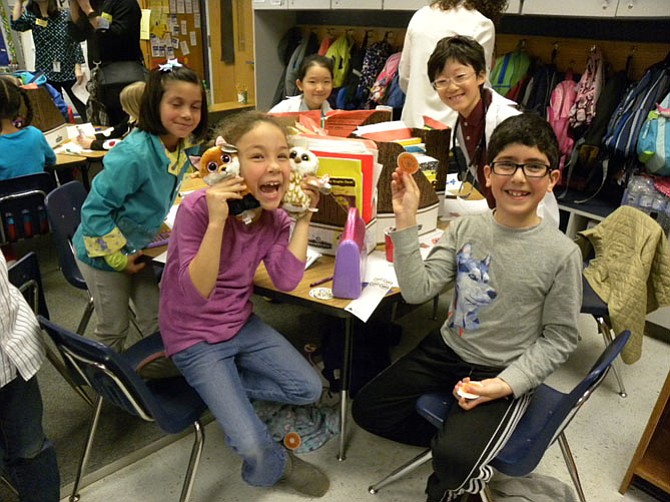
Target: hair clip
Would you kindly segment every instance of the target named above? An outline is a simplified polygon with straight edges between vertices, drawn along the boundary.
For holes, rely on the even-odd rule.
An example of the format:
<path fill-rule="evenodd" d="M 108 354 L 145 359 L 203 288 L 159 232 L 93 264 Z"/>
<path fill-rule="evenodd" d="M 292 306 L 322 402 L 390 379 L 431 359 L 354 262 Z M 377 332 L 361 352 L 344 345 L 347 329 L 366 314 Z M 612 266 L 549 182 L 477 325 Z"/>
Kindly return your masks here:
<path fill-rule="evenodd" d="M 164 64 L 159 64 L 159 68 L 161 72 L 170 72 L 175 68 L 176 68 L 184 66 L 175 58 L 176 59 L 168 59 L 166 63 Z"/>

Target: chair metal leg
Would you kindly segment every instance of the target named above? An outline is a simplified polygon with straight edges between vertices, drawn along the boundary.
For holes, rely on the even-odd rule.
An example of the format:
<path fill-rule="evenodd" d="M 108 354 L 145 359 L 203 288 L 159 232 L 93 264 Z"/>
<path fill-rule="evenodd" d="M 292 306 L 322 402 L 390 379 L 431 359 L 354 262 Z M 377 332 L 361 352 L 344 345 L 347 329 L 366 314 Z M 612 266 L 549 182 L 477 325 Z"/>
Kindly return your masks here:
<path fill-rule="evenodd" d="M 188 502 L 191 495 L 196 473 L 201 456 L 204 444 L 204 429 L 200 421 L 196 421 L 193 425 L 195 438 L 190 457 L 186 475 L 183 486 L 180 498 L 180 502 Z"/>
<path fill-rule="evenodd" d="M 93 298 L 89 295 L 89 299 L 82 317 L 76 331 L 80 336 L 84 336 L 85 332 L 94 309 Z"/>
<path fill-rule="evenodd" d="M 620 375 L 620 356 L 618 356 L 613 362 L 610 367 L 617 381 L 619 388 L 619 395 L 623 398 L 627 397 L 627 393 L 621 376 Z M 607 322 L 601 317 L 596 317 L 598 328 L 604 340 L 606 345 L 612 343 L 614 336 Z"/>
<path fill-rule="evenodd" d="M 0 480 L 9 488 L 9 490 L 17 496 L 19 495 L 18 491 L 16 489 L 7 477 L 4 474 L 0 476 Z"/>
<path fill-rule="evenodd" d="M 47 343 L 46 348 L 46 356 L 49 361 L 65 380 L 80 396 L 89 406 L 93 407 L 94 404 L 90 396 L 84 391 L 82 387 L 75 382 L 72 378 L 69 371 L 57 353 Z"/>
<path fill-rule="evenodd" d="M 368 488 L 369 493 L 375 494 L 385 486 L 401 478 L 432 459 L 432 451 L 429 449 L 418 455 L 408 462 L 398 468 L 384 478 Z"/>
<path fill-rule="evenodd" d="M 98 395 L 96 399 L 95 408 L 92 415 L 89 427 L 86 441 L 78 467 L 73 486 L 73 490 L 69 500 L 72 502 L 78 502 L 80 498 L 78 493 L 79 486 L 87 465 L 89 458 L 102 407 L 103 401 L 102 397 Z"/>
<path fill-rule="evenodd" d="M 580 502 L 586 502 L 586 500 L 579 477 L 576 464 L 575 463 L 565 434 L 562 432 L 557 439 L 565 462 L 571 477 L 579 498 Z"/>
<path fill-rule="evenodd" d="M 437 321 L 438 319 L 437 315 L 439 303 L 439 295 L 436 295 L 433 299 L 432 318 L 432 320 Z"/>

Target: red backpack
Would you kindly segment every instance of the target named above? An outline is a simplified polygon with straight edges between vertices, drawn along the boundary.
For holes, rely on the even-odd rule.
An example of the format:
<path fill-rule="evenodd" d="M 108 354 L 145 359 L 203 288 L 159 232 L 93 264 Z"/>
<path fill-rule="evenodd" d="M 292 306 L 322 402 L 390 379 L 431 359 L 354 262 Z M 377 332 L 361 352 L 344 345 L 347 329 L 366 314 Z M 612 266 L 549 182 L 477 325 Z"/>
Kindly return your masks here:
<path fill-rule="evenodd" d="M 394 77 L 397 73 L 401 55 L 401 52 L 396 52 L 388 57 L 381 71 L 378 75 L 370 91 L 369 101 L 375 104 L 381 104 L 385 103 L 387 91 Z"/>
<path fill-rule="evenodd" d="M 560 155 L 559 169 L 562 172 L 574 146 L 574 140 L 570 135 L 569 129 L 570 123 L 570 111 L 575 102 L 577 94 L 576 89 L 578 84 L 574 81 L 572 71 L 568 70 L 563 81 L 558 84 L 554 89 L 551 94 L 549 107 L 547 109 L 547 120 L 552 127 L 558 139 Z"/>

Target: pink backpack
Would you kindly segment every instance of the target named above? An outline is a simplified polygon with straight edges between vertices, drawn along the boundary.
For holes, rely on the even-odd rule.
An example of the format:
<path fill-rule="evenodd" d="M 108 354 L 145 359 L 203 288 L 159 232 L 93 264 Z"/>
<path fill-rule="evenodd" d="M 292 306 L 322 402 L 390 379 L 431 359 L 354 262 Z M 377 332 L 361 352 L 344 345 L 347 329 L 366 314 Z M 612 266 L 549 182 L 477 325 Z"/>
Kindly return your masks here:
<path fill-rule="evenodd" d="M 569 129 L 570 123 L 570 112 L 575 102 L 577 94 L 576 90 L 577 84 L 573 79 L 572 71 L 568 70 L 563 81 L 558 84 L 554 89 L 551 94 L 549 107 L 547 109 L 547 119 L 554 131 L 558 139 L 560 155 L 559 169 L 562 172 L 567 160 L 571 154 L 574 144 L 574 140 L 570 135 Z"/>
<path fill-rule="evenodd" d="M 590 125 L 596 113 L 596 104 L 602 89 L 604 77 L 604 63 L 601 50 L 597 46 L 593 46 L 584 71 L 577 86 L 577 95 L 574 103 L 570 111 L 570 126 L 573 128 Z"/>
<path fill-rule="evenodd" d="M 385 103 L 387 91 L 394 77 L 397 73 L 401 55 L 400 51 L 389 56 L 371 88 L 370 93 L 369 101 L 375 104 L 381 104 Z"/>

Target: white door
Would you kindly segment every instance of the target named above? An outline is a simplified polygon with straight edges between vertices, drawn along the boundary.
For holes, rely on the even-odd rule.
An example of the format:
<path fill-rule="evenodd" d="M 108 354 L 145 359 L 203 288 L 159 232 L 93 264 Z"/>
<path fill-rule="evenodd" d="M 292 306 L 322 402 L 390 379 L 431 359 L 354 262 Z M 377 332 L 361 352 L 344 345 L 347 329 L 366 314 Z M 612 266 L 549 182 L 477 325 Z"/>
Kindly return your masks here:
<path fill-rule="evenodd" d="M 294 9 L 310 9 L 319 10 L 323 9 L 328 10 L 331 8 L 331 0 L 288 0 L 288 8 L 293 10 Z"/>
<path fill-rule="evenodd" d="M 252 8 L 255 10 L 286 10 L 287 8 L 288 0 L 252 0 Z"/>
<path fill-rule="evenodd" d="M 587 17 L 614 17 L 617 7 L 618 0 L 524 0 L 521 14 L 546 15 L 574 16 Z"/>
<path fill-rule="evenodd" d="M 618 7 L 616 13 L 616 17 L 661 17 L 670 18 L 670 1 L 666 0 L 619 0 Z"/>
<path fill-rule="evenodd" d="M 508 5 L 506 11 L 507 14 L 519 14 L 521 9 L 521 0 L 509 0 Z"/>
<path fill-rule="evenodd" d="M 424 6 L 428 5 L 431 0 L 383 0 L 383 10 L 400 10 L 415 11 Z"/>
<path fill-rule="evenodd" d="M 331 0 L 332 9 L 363 9 L 378 10 L 382 9 L 382 0 Z"/>

